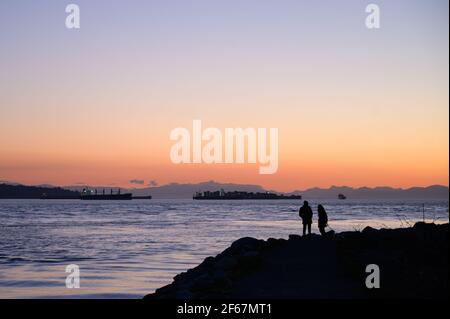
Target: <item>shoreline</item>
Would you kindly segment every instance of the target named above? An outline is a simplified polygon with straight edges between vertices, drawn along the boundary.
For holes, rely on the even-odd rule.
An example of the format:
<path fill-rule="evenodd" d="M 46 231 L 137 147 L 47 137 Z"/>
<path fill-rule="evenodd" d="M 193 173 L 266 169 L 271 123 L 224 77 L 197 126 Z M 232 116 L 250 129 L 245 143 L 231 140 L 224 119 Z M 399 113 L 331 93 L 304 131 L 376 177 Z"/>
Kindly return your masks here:
<path fill-rule="evenodd" d="M 277 239 L 259 240 L 249 237 L 238 239 L 229 247 L 214 257 L 208 257 L 196 267 L 175 276 L 172 283 L 158 289 L 153 293 L 146 295 L 143 299 L 218 299 L 222 298 L 243 299 L 267 298 L 276 299 L 344 299 L 389 298 L 448 298 L 448 232 L 449 224 L 438 224 L 418 222 L 413 227 L 392 229 L 375 229 L 368 226 L 361 231 L 350 231 L 338 233 L 328 232 L 325 239 L 315 234 L 304 237 L 289 234 L 289 239 Z M 366 272 L 366 266 L 376 264 L 380 270 L 380 289 L 370 289 L 366 288 L 366 278 L 371 274 Z"/>

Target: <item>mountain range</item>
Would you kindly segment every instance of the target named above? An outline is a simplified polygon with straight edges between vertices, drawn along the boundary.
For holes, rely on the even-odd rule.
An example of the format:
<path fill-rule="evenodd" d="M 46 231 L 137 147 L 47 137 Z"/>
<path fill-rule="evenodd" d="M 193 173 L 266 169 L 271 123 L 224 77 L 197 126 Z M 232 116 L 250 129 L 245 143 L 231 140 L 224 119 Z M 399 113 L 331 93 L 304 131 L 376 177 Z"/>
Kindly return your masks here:
<path fill-rule="evenodd" d="M 360 199 L 364 200 L 377 199 L 407 199 L 428 200 L 432 199 L 449 200 L 449 187 L 440 185 L 434 185 L 426 187 L 412 187 L 407 189 L 387 187 L 376 187 L 372 188 L 366 187 L 355 188 L 346 186 L 334 186 L 327 188 L 312 188 L 286 193 L 265 189 L 261 185 L 225 183 L 221 183 L 214 181 L 208 181 L 199 183 L 170 183 L 165 185 L 140 188 L 121 188 L 122 193 L 130 192 L 135 196 L 142 196 L 151 195 L 155 199 L 190 199 L 196 192 L 225 190 L 224 191 L 265 192 L 271 192 L 279 194 L 294 195 L 302 195 L 304 199 L 336 199 L 339 194 L 343 194 L 349 199 Z M 31 198 L 29 197 L 23 197 L 19 194 L 10 194 L 11 189 L 19 191 L 25 189 L 20 187 L 8 188 L 8 194 L 1 194 L 6 192 L 6 186 L 0 189 L 0 198 Z M 44 188 L 50 189 L 56 187 L 51 185 L 39 185 L 35 186 L 28 186 L 26 194 L 34 188 L 36 192 L 43 192 Z M 80 191 L 87 186 L 66 186 L 58 187 L 58 193 L 63 190 Z M 89 188 L 101 190 L 104 189 L 109 190 L 112 186 L 88 186 Z M 10 185 L 21 185 L 17 183 L 7 183 Z M 114 192 L 118 187 L 114 187 Z"/>
<path fill-rule="evenodd" d="M 266 189 L 259 185 L 226 183 L 221 183 L 214 181 L 208 181 L 199 183 L 171 183 L 165 185 L 141 188 L 132 188 L 122 190 L 133 193 L 136 196 L 152 195 L 156 199 L 184 199 L 191 198 L 195 192 L 202 191 L 215 191 L 223 189 L 225 191 L 265 192 L 271 192 L 279 194 L 294 195 L 302 195 L 304 199 L 336 199 L 339 193 L 343 194 L 349 199 L 439 199 L 448 200 L 449 196 L 449 189 L 447 186 L 435 185 L 424 187 L 414 187 L 405 189 L 388 187 L 376 187 L 372 188 L 366 187 L 355 188 L 346 186 L 333 186 L 329 188 L 312 188 L 285 193 L 279 192 L 274 190 Z M 80 186 L 65 187 L 74 190 L 81 190 Z M 100 189 L 105 187 L 94 187 Z"/>

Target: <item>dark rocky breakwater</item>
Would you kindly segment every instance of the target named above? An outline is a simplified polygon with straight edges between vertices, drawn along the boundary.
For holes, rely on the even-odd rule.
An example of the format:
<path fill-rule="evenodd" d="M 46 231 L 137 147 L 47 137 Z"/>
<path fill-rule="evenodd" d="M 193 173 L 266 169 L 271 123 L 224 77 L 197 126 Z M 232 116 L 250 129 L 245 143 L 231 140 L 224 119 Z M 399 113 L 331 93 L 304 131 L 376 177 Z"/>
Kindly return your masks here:
<path fill-rule="evenodd" d="M 208 257 L 198 266 L 174 277 L 173 283 L 158 289 L 152 294 L 147 295 L 144 299 L 196 299 L 229 298 L 324 298 L 331 299 L 354 298 L 448 298 L 448 265 L 449 249 L 448 224 L 441 225 L 418 223 L 411 228 L 391 229 L 382 229 L 378 230 L 368 227 L 361 232 L 328 233 L 326 238 L 315 235 L 304 237 L 290 234 L 289 239 L 275 239 L 271 238 L 266 241 L 247 237 L 237 240 L 229 247 L 215 257 Z M 366 266 L 374 263 L 380 268 L 380 289 L 370 289 L 366 288 Z"/>

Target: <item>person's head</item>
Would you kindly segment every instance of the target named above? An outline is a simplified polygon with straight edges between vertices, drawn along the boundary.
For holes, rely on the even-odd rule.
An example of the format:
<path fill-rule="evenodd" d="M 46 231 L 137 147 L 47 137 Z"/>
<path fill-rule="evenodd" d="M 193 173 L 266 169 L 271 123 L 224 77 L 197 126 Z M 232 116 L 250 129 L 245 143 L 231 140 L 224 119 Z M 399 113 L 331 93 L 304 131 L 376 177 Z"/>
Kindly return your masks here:
<path fill-rule="evenodd" d="M 303 206 L 308 206 L 309 205 L 308 201 L 305 200 L 303 204 Z"/>
<path fill-rule="evenodd" d="M 325 213 L 325 209 L 320 203 L 317 207 L 317 211 L 320 213 Z"/>

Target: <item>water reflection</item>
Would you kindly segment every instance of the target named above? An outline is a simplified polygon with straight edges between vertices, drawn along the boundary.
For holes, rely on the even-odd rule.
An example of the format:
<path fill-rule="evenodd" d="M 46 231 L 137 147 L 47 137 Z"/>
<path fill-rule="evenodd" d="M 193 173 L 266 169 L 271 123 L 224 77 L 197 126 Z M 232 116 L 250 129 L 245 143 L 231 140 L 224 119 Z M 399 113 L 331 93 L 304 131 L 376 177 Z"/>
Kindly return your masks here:
<path fill-rule="evenodd" d="M 70 297 L 99 298 L 105 297 L 138 298 L 172 281 L 172 276 L 195 266 L 207 256 L 217 254 L 238 238 L 248 236 L 264 239 L 271 237 L 287 238 L 289 234 L 300 233 L 301 226 L 298 217 L 298 201 L 222 201 L 195 202 L 191 200 L 112 202 L 91 202 L 47 200 L 0 200 L 0 298 Z M 362 229 L 366 226 L 395 228 L 422 219 L 422 202 L 409 201 L 369 202 L 347 200 L 323 202 L 330 217 L 330 226 L 337 231 Z M 436 219 L 440 222 L 448 222 L 448 202 L 432 201 L 425 203 L 427 220 Z M 65 267 L 72 263 L 79 264 L 81 275 L 81 289 L 65 289 Z M 312 230 L 318 233 L 315 222 Z M 314 210 L 317 204 L 312 201 Z"/>

